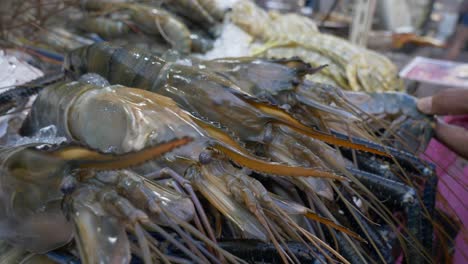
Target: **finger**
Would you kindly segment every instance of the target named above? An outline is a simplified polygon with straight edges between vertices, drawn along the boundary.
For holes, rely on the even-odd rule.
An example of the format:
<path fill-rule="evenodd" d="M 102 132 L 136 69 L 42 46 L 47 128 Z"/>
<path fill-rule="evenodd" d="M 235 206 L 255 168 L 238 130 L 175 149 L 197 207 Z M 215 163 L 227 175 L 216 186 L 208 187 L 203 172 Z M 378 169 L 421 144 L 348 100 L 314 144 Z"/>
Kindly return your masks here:
<path fill-rule="evenodd" d="M 468 160 L 468 130 L 461 127 L 447 124 L 441 121 L 438 121 L 435 129 L 436 137 L 449 148 L 456 153 Z"/>
<path fill-rule="evenodd" d="M 426 114 L 453 115 L 468 114 L 468 89 L 448 89 L 440 92 L 431 97 L 427 97 L 419 99 L 417 103 L 418 109 L 422 112 Z"/>

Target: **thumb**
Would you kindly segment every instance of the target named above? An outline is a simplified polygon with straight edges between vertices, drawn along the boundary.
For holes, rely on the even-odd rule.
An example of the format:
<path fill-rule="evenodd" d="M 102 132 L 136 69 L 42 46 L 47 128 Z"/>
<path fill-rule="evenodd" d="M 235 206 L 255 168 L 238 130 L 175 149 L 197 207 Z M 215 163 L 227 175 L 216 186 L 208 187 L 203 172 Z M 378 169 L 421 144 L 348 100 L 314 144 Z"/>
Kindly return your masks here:
<path fill-rule="evenodd" d="M 418 109 L 422 112 L 426 114 L 451 115 L 468 114 L 468 89 L 446 89 L 435 94 L 434 96 L 422 98 L 418 100 L 417 105 Z"/>
<path fill-rule="evenodd" d="M 442 121 L 438 120 L 435 130 L 436 137 L 450 149 L 462 157 L 468 160 L 468 130 L 458 126 L 450 125 Z"/>

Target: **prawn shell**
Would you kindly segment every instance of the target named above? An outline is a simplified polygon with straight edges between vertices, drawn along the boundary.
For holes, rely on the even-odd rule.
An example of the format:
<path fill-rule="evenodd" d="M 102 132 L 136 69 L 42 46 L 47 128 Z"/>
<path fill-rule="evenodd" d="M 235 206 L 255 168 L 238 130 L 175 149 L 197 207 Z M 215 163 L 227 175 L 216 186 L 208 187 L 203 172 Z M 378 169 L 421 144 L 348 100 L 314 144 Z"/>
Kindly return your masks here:
<path fill-rule="evenodd" d="M 67 84 L 61 83 L 55 84 L 42 91 L 38 96 L 34 103 L 31 111 L 24 123 L 20 131 L 23 136 L 30 136 L 43 127 L 52 124 L 56 124 L 57 130 L 57 136 L 64 136 L 68 138 L 73 138 L 66 124 L 68 124 L 68 113 L 76 98 L 81 94 L 95 87 L 94 85 L 89 85 L 78 82 L 72 82 Z"/>
<path fill-rule="evenodd" d="M 25 249 L 33 252 L 44 253 L 64 245 L 72 239 L 71 227 L 61 210 L 61 204 L 62 194 L 60 190 L 61 178 L 61 172 L 64 168 L 64 162 L 51 156 L 47 156 L 29 149 L 42 144 L 29 144 L 16 147 L 0 147 L 0 154 L 1 169 L 0 186 L 0 239 L 4 240 L 11 244 L 20 246 Z"/>

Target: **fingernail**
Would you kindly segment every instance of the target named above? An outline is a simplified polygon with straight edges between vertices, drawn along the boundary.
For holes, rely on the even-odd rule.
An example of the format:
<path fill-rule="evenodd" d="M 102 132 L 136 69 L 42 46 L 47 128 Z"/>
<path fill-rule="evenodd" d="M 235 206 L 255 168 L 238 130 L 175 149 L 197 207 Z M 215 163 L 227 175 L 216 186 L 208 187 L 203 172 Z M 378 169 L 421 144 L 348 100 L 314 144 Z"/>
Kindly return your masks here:
<path fill-rule="evenodd" d="M 422 112 L 426 114 L 430 114 L 432 110 L 432 96 L 428 97 L 422 98 L 417 101 L 417 108 Z"/>

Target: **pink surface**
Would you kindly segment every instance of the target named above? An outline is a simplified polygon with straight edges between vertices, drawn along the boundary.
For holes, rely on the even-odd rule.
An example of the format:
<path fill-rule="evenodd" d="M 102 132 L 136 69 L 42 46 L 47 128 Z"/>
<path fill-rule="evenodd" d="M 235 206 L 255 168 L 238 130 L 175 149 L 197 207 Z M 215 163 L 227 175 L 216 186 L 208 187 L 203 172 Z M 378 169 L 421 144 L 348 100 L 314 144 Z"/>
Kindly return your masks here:
<path fill-rule="evenodd" d="M 468 233 L 467 229 L 468 223 L 468 162 L 451 151 L 442 144 L 436 140 L 432 139 L 425 153 L 424 158 L 435 163 L 437 167 L 436 171 L 439 178 L 438 187 L 438 192 L 444 199 L 437 199 L 437 207 L 443 210 L 453 217 L 455 215 L 463 224 L 461 230 L 456 239 L 456 250 L 453 263 L 459 264 L 468 263 Z M 450 116 L 445 118 L 445 122 L 468 128 L 468 116 Z M 461 142 L 461 144 L 468 144 L 468 142 Z"/>

